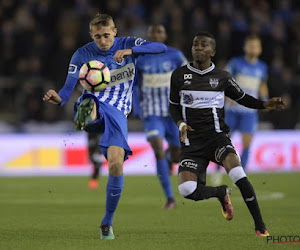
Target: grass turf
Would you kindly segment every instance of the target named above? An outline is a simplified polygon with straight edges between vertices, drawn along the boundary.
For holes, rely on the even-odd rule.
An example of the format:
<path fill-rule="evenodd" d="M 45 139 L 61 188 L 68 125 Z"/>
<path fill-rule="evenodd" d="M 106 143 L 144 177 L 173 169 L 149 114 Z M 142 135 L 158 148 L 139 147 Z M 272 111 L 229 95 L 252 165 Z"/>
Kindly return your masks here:
<path fill-rule="evenodd" d="M 87 188 L 87 177 L 50 177 L 28 178 L 0 178 L 0 249 L 144 249 L 291 249 L 300 249 L 300 243 L 293 243 L 279 244 L 267 243 L 265 238 L 256 238 L 252 219 L 243 201 L 237 188 L 233 187 L 232 200 L 235 210 L 235 215 L 233 221 L 227 221 L 222 217 L 219 202 L 215 199 L 198 202 L 183 199 L 179 195 L 177 189 L 177 176 L 172 176 L 173 184 L 177 201 L 177 209 L 168 211 L 161 209 L 165 202 L 157 178 L 153 176 L 140 176 L 132 177 L 126 176 L 124 190 L 114 220 L 115 241 L 100 241 L 98 227 L 104 213 L 105 203 L 105 190 L 107 177 L 101 177 L 98 190 L 92 191 Z M 300 235 L 300 200 L 299 195 L 300 179 L 300 172 L 291 174 L 264 174 L 248 175 L 256 191 L 267 227 L 272 236 L 293 235 Z M 223 182 L 232 185 L 227 175 Z"/>

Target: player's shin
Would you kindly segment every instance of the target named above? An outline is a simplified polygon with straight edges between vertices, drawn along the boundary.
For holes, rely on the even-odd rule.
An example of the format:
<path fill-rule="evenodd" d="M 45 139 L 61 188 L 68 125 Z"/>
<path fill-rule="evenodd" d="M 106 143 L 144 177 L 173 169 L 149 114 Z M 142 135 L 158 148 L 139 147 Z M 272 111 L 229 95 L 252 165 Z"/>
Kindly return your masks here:
<path fill-rule="evenodd" d="M 228 173 L 231 179 L 239 188 L 243 198 L 254 220 L 256 229 L 259 230 L 265 229 L 265 227 L 261 214 L 260 210 L 255 193 L 255 192 L 251 184 L 248 180 L 246 175 L 242 167 L 240 166 L 239 166 L 232 169 Z"/>
<path fill-rule="evenodd" d="M 161 185 L 168 200 L 169 199 L 174 198 L 171 182 L 169 174 L 169 170 L 168 163 L 166 159 L 161 159 L 163 160 L 157 160 L 157 174 L 159 178 L 160 182 Z"/>
<path fill-rule="evenodd" d="M 242 154 L 241 157 L 241 163 L 244 170 L 246 171 L 246 168 L 249 156 L 249 148 L 243 148 Z"/>
<path fill-rule="evenodd" d="M 118 176 L 112 176 L 110 173 L 107 184 L 106 196 L 106 208 L 105 215 L 101 223 L 102 225 L 106 225 L 107 224 L 111 226 L 112 226 L 113 220 L 113 216 L 119 201 L 123 187 L 124 183 L 124 175 Z"/>

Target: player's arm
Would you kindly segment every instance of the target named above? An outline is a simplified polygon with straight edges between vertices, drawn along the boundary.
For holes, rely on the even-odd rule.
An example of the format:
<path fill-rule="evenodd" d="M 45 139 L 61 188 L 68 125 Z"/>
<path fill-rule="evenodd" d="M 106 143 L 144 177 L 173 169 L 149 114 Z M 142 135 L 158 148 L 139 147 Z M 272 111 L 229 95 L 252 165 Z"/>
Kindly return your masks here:
<path fill-rule="evenodd" d="M 134 39 L 130 38 L 127 42 L 126 49 L 116 51 L 115 55 L 114 56 L 115 61 L 120 62 L 127 56 L 133 54 L 137 56 L 139 55 L 146 54 L 157 54 L 166 52 L 167 49 L 165 45 L 161 43 L 157 42 L 151 42 L 144 40 L 140 38 Z"/>
<path fill-rule="evenodd" d="M 184 142 L 185 139 L 187 135 L 187 131 L 194 131 L 191 127 L 184 122 L 183 119 L 180 106 L 180 97 L 178 84 L 176 75 L 177 71 L 176 69 L 172 74 L 171 77 L 170 97 L 169 102 L 169 109 L 170 115 L 179 128 L 181 141 Z"/>
<path fill-rule="evenodd" d="M 68 101 L 77 83 L 80 66 L 79 61 L 79 51 L 75 52 L 72 58 L 69 66 L 68 75 L 65 82 L 63 87 L 62 88 L 58 93 L 54 90 L 51 89 L 47 91 L 48 92 L 44 95 L 43 100 L 48 102 L 52 104 L 63 105 Z"/>
<path fill-rule="evenodd" d="M 231 77 L 229 80 L 228 78 L 228 86 L 225 91 L 225 95 L 232 99 L 238 103 L 246 107 L 254 109 L 267 109 L 271 110 L 276 109 L 284 109 L 286 105 L 284 101 L 279 97 L 274 97 L 266 101 L 262 101 L 255 98 L 245 93 Z"/>
<path fill-rule="evenodd" d="M 224 69 L 225 71 L 229 72 L 231 76 L 235 76 L 236 72 L 236 67 L 239 67 L 239 65 L 237 61 L 237 58 L 233 57 L 235 58 L 231 58 L 227 63 Z M 239 105 L 236 103 L 238 102 L 236 102 L 230 98 L 227 98 L 225 99 L 226 103 L 227 103 L 232 107 Z"/>
<path fill-rule="evenodd" d="M 177 71 L 176 70 L 172 72 L 171 79 L 170 91 L 169 104 L 169 111 L 172 118 L 176 124 L 183 122 L 183 118 L 181 113 L 180 104 L 180 97 L 179 90 L 177 81 L 176 76 Z"/>
<path fill-rule="evenodd" d="M 141 101 L 141 97 L 142 73 L 139 69 L 139 61 L 137 61 L 136 74 L 136 78 L 135 82 L 133 86 L 132 105 L 132 113 L 134 117 L 139 118 L 142 116 Z"/>

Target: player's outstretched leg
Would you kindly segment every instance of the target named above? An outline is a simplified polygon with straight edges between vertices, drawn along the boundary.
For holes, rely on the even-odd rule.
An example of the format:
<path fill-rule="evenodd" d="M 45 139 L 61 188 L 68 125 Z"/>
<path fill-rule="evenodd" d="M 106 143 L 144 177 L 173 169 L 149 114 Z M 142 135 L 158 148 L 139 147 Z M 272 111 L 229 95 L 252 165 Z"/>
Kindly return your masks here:
<path fill-rule="evenodd" d="M 106 206 L 105 213 L 104 217 L 101 222 L 100 231 L 101 231 L 100 236 L 101 239 L 110 240 L 115 238 L 114 235 L 112 227 L 113 223 L 113 217 L 119 201 L 123 187 L 124 182 L 124 178 L 123 174 L 120 176 L 115 176 L 109 175 L 107 186 L 106 195 Z"/>
<path fill-rule="evenodd" d="M 92 190 L 97 189 L 98 187 L 98 179 L 100 171 L 100 170 L 103 160 L 104 157 L 100 149 L 98 144 L 101 138 L 99 133 L 88 133 L 88 144 L 89 158 L 93 165 L 92 168 L 92 173 L 90 179 L 88 183 L 88 187 Z"/>
<path fill-rule="evenodd" d="M 172 175 L 173 171 L 173 166 L 171 156 L 170 148 L 167 148 L 165 151 L 165 157 L 167 161 L 169 169 L 170 175 Z"/>
<path fill-rule="evenodd" d="M 124 149 L 116 146 L 110 146 L 107 153 L 109 168 L 109 176 L 107 184 L 106 197 L 106 208 L 104 217 L 101 222 L 100 231 L 100 238 L 106 240 L 111 240 L 115 238 L 113 231 L 113 217 L 119 201 L 122 191 L 124 183 L 123 167 L 124 155 Z"/>
<path fill-rule="evenodd" d="M 254 220 L 255 226 L 256 235 L 260 237 L 269 235 L 267 231 L 263 220 L 255 193 L 255 192 L 244 171 L 242 167 L 238 165 L 230 169 L 229 166 L 233 166 L 240 163 L 238 157 L 233 153 L 229 153 L 225 158 L 223 164 L 231 179 L 238 187 L 247 206 Z"/>
<path fill-rule="evenodd" d="M 207 199 L 214 197 L 219 199 L 222 207 L 222 213 L 226 220 L 231 220 L 234 214 L 233 207 L 230 200 L 230 192 L 229 187 L 225 185 L 217 187 L 205 186 L 204 184 L 197 182 L 197 176 L 193 173 L 187 171 L 183 171 L 179 173 L 179 187 L 178 185 L 179 192 L 184 198 L 189 199 L 196 201 Z"/>
<path fill-rule="evenodd" d="M 162 137 L 154 137 L 154 138 L 150 138 L 149 141 L 155 154 L 156 160 L 157 175 L 159 179 L 161 185 L 163 189 L 165 195 L 167 199 L 167 201 L 163 208 L 168 209 L 173 209 L 176 207 L 170 176 L 170 172 L 167 159 L 166 159 L 164 150 L 163 149 Z"/>
<path fill-rule="evenodd" d="M 249 156 L 249 148 L 243 148 L 241 158 L 241 164 L 244 170 L 245 172 L 246 170 L 246 168 Z"/>
<path fill-rule="evenodd" d="M 157 168 L 157 173 L 159 180 L 164 192 L 167 199 L 167 201 L 165 205 L 164 206 L 165 209 L 174 209 L 176 205 L 175 206 L 175 201 L 173 192 L 170 178 L 169 171 L 168 163 L 166 159 L 161 159 L 163 160 L 156 160 Z"/>
<path fill-rule="evenodd" d="M 253 136 L 252 134 L 248 133 L 242 133 L 242 138 L 243 148 L 241 158 L 241 165 L 243 168 L 246 173 L 246 169 L 249 157 L 249 151 Z"/>
<path fill-rule="evenodd" d="M 93 164 L 93 168 L 91 177 L 88 183 L 89 188 L 92 190 L 93 190 L 97 189 L 99 184 L 98 185 L 98 180 L 101 164 L 101 163 L 99 164 Z"/>

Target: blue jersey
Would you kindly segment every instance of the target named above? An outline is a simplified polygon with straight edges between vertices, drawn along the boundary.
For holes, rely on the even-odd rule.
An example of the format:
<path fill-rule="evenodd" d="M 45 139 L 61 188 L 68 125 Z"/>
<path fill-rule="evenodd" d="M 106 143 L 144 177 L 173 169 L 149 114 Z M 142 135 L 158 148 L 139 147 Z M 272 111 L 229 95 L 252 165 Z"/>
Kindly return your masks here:
<path fill-rule="evenodd" d="M 174 48 L 167 46 L 167 50 L 165 53 L 157 55 L 148 55 L 140 56 L 137 60 L 137 67 L 139 79 L 141 82 L 141 99 L 142 116 L 147 117 L 152 115 L 165 117 L 169 115 L 168 109 L 169 107 L 169 103 L 170 81 L 173 70 L 186 64 L 187 62 L 182 52 Z"/>
<path fill-rule="evenodd" d="M 267 80 L 267 65 L 260 60 L 253 64 L 249 63 L 245 58 L 241 56 L 242 57 L 236 57 L 230 60 L 227 65 L 225 70 L 231 73 L 231 74 L 239 85 L 244 91 L 246 93 L 257 98 L 258 98 L 259 91 L 260 85 L 262 82 Z M 239 112 L 256 112 L 256 109 L 250 109 L 241 105 L 234 103 L 234 104 L 227 102 L 226 105 L 226 109 Z"/>
<path fill-rule="evenodd" d="M 69 66 L 68 77 L 79 78 L 79 71 L 82 65 L 92 60 L 98 60 L 102 62 L 110 69 L 111 77 L 111 81 L 105 90 L 98 92 L 83 90 L 83 94 L 92 93 L 101 102 L 107 103 L 121 111 L 127 116 L 131 110 L 132 89 L 135 78 L 135 70 L 136 56 L 140 54 L 149 53 L 160 53 L 165 51 L 165 45 L 158 43 L 154 43 L 148 42 L 140 38 L 122 37 L 115 37 L 114 45 L 107 51 L 103 51 L 99 49 L 94 41 L 87 44 L 77 50 L 73 55 Z M 131 56 L 126 56 L 124 60 L 120 63 L 116 62 L 113 57 L 116 51 L 131 48 L 133 52 Z M 75 86 L 67 86 L 65 85 L 59 94 L 62 98 L 62 105 L 68 100 Z"/>

